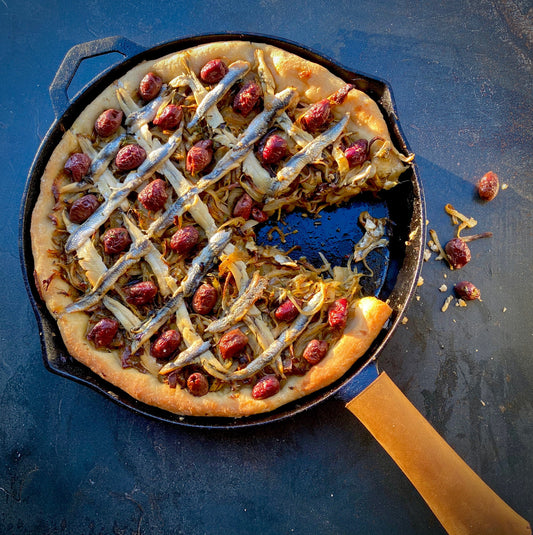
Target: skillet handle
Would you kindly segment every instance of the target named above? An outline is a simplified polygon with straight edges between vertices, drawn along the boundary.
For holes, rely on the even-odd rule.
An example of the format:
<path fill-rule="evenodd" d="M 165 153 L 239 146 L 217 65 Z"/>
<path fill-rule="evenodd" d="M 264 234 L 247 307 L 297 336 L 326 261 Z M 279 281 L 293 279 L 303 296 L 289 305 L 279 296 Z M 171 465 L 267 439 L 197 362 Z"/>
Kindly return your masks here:
<path fill-rule="evenodd" d="M 100 39 L 78 44 L 71 48 L 65 56 L 50 86 L 49 91 L 53 107 L 56 117 L 60 117 L 66 110 L 71 102 L 67 92 L 70 85 L 80 65 L 83 60 L 102 55 L 115 52 L 122 54 L 125 58 L 129 58 L 145 50 L 145 48 L 126 38 L 119 36 L 114 36 Z"/>
<path fill-rule="evenodd" d="M 365 426 L 389 454 L 414 485 L 449 534 L 453 535 L 532 534 L 530 525 L 493 492 L 452 449 L 417 410 L 385 373 L 381 373 L 377 379 L 346 406 Z"/>

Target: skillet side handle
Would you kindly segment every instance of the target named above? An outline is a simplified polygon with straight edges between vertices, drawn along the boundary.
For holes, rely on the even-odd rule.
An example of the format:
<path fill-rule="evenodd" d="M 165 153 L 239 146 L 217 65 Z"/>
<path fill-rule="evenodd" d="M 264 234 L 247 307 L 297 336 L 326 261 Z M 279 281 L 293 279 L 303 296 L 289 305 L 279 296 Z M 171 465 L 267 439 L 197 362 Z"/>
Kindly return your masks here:
<path fill-rule="evenodd" d="M 145 48 L 130 40 L 121 36 L 113 36 L 83 43 L 76 45 L 69 50 L 65 56 L 50 86 L 49 91 L 52 104 L 56 117 L 60 117 L 65 111 L 71 103 L 68 93 L 68 89 L 82 61 L 94 57 L 116 52 L 122 55 L 126 58 L 130 58 L 139 53 L 143 52 Z"/>
<path fill-rule="evenodd" d="M 414 485 L 449 534 L 458 535 L 531 534 L 531 528 L 528 522 L 516 513 L 483 482 L 453 450 L 417 410 L 384 372 L 374 382 L 350 402 L 346 406 L 365 426 L 389 454 Z"/>

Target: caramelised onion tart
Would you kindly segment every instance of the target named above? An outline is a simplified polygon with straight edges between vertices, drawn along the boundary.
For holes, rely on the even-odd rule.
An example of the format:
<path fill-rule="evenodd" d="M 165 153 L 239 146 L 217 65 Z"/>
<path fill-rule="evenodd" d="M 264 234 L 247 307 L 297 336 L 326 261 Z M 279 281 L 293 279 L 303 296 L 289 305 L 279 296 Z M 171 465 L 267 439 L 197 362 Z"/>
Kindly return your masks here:
<path fill-rule="evenodd" d="M 318 268 L 302 257 L 296 260 L 276 246 L 257 243 L 256 227 L 267 221 L 282 221 L 285 213 L 298 209 L 312 217 L 328 206 L 336 205 L 366 191 L 376 192 L 394 187 L 410 162 L 393 147 L 384 119 L 373 99 L 319 65 L 273 46 L 240 41 L 207 44 L 138 65 L 104 91 L 79 116 L 54 151 L 42 177 L 40 194 L 33 213 L 31 230 L 36 279 L 40 294 L 57 322 L 68 351 L 78 361 L 140 401 L 182 415 L 236 417 L 269 411 L 321 388 L 340 378 L 369 347 L 391 314 L 390 306 L 374 297 L 362 297 L 358 264 L 372 248 L 386 244 L 384 221 L 361 214 L 366 233 L 345 265 L 331 265 L 324 256 L 324 264 Z"/>

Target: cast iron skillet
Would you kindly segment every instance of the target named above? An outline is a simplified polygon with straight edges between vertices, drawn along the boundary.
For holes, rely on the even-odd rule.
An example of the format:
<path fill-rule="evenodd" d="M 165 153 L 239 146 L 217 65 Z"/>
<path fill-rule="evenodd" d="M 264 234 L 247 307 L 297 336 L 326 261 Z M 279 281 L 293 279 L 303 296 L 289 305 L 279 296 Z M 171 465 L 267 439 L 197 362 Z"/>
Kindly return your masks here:
<path fill-rule="evenodd" d="M 354 244 L 363 234 L 357 223 L 357 217 L 362 210 L 367 209 L 376 217 L 387 216 L 391 222 L 388 226 L 390 244 L 386 250 L 378 250 L 369 257 L 374 277 L 363 279 L 365 291 L 390 300 L 394 313 L 387 327 L 357 367 L 341 380 L 319 393 L 269 414 L 237 419 L 180 417 L 138 402 L 105 381 L 69 356 L 62 342 L 55 320 L 51 317 L 39 296 L 33 278 L 33 261 L 29 234 L 32 210 L 39 192 L 39 181 L 49 157 L 63 134 L 72 124 L 82 110 L 107 86 L 140 62 L 161 57 L 166 54 L 208 42 L 234 39 L 259 41 L 279 46 L 322 65 L 367 93 L 377 102 L 386 119 L 395 146 L 407 155 L 408 149 L 397 123 L 391 91 L 386 83 L 359 73 L 352 72 L 317 54 L 292 43 L 264 36 L 244 34 L 220 34 L 182 39 L 146 50 L 129 40 L 119 37 L 112 37 L 77 45 L 67 53 L 50 87 L 50 93 L 56 120 L 46 135 L 30 170 L 22 209 L 21 236 L 22 263 L 27 287 L 38 321 L 45 365 L 50 371 L 90 386 L 121 404 L 147 415 L 169 422 L 188 426 L 208 428 L 232 428 L 261 424 L 285 418 L 312 406 L 347 386 L 363 365 L 373 364 L 380 350 L 392 334 L 412 294 L 420 270 L 425 221 L 423 195 L 415 165 L 403 174 L 399 186 L 377 198 L 364 196 L 337 210 L 329 210 L 317 222 L 294 213 L 286 218 L 290 228 L 297 228 L 301 231 L 296 235 L 289 235 L 285 250 L 296 244 L 302 245 L 301 253 L 314 262 L 320 261 L 316 250 L 324 250 L 330 262 L 345 265 L 344 255 L 349 254 Z M 72 100 L 68 98 L 67 90 L 82 60 L 111 52 L 120 52 L 126 60 L 104 72 Z M 258 231 L 258 241 L 266 241 L 268 223 Z M 417 234 L 409 241 L 409 234 L 414 230 Z"/>
<path fill-rule="evenodd" d="M 510 525 L 520 529 L 519 533 L 528 533 L 525 522 L 484 484 L 451 449 L 409 402 L 387 376 L 377 371 L 376 358 L 395 330 L 412 295 L 421 269 L 425 231 L 425 212 L 423 194 L 415 163 L 404 173 L 398 186 L 376 198 L 364 196 L 342 207 L 326 211 L 318 222 L 302 218 L 297 212 L 286 217 L 288 226 L 299 230 L 297 242 L 308 259 L 318 262 L 317 250 L 324 251 L 329 261 L 340 265 L 363 233 L 355 223 L 361 210 L 368 210 L 375 217 L 388 217 L 389 247 L 374 252 L 368 258 L 374 276 L 364 279 L 364 291 L 388 300 L 393 310 L 391 319 L 366 354 L 344 377 L 320 391 L 265 415 L 234 419 L 182 417 L 139 402 L 93 373 L 68 355 L 55 322 L 40 299 L 33 277 L 34 268 L 30 240 L 31 214 L 39 193 L 39 180 L 54 148 L 82 110 L 110 84 L 140 62 L 155 59 L 186 48 L 214 41 L 243 40 L 272 44 L 326 67 L 333 73 L 367 93 L 379 106 L 386 120 L 394 145 L 405 154 L 410 153 L 397 121 L 391 89 L 384 81 L 347 69 L 316 53 L 289 41 L 257 34 L 217 34 L 185 38 L 146 49 L 122 37 L 112 37 L 77 45 L 67 53 L 50 87 L 50 94 L 56 118 L 41 145 L 29 172 L 20 217 L 20 253 L 25 282 L 38 324 L 45 367 L 52 372 L 89 386 L 118 403 L 144 415 L 170 423 L 193 427 L 230 429 L 270 423 L 293 416 L 334 395 L 347 402 L 347 408 L 356 415 L 384 447 L 411 480 L 449 533 L 509 533 Z M 125 57 L 124 61 L 106 70 L 71 100 L 67 91 L 82 60 L 116 51 Z M 264 240 L 269 230 L 267 225 L 258 231 L 258 241 Z M 500 524 L 503 531 L 494 530 Z"/>

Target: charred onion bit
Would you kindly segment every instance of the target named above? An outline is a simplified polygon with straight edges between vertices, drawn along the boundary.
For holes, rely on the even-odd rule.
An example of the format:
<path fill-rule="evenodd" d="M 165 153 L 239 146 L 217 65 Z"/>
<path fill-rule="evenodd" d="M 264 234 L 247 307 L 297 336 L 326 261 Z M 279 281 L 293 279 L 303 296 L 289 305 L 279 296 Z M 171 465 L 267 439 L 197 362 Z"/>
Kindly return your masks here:
<path fill-rule="evenodd" d="M 466 236 L 462 236 L 461 239 L 465 242 L 469 242 L 484 238 L 489 238 L 493 236 L 493 232 L 487 231 L 489 232 L 485 232 L 473 235 Z"/>
<path fill-rule="evenodd" d="M 346 325 L 348 312 L 347 309 L 347 299 L 342 298 L 335 301 L 331 307 L 328 312 L 328 323 L 332 329 L 344 329 L 345 325 Z"/>
<path fill-rule="evenodd" d="M 108 347 L 110 346 L 119 328 L 119 324 L 115 319 L 103 318 L 94 325 L 87 335 L 88 340 L 94 343 L 97 348 Z"/>
<path fill-rule="evenodd" d="M 472 283 L 467 281 L 463 281 L 458 283 L 454 286 L 454 290 L 457 296 L 466 300 L 471 300 L 480 299 L 480 290 Z"/>
<path fill-rule="evenodd" d="M 260 400 L 268 398 L 278 393 L 280 389 L 280 384 L 278 378 L 274 375 L 266 375 L 259 380 L 254 386 L 252 390 L 252 397 L 257 400 Z"/>
<path fill-rule="evenodd" d="M 490 201 L 494 199 L 498 193 L 499 189 L 499 179 L 496 173 L 489 171 L 478 181 L 477 188 L 478 194 L 481 199 L 486 201 Z"/>
<path fill-rule="evenodd" d="M 447 256 L 449 260 L 450 266 L 454 269 L 460 269 L 466 265 L 471 259 L 471 253 L 469 248 L 465 241 L 460 238 L 454 238 L 447 243 L 445 247 L 445 251 Z"/>

